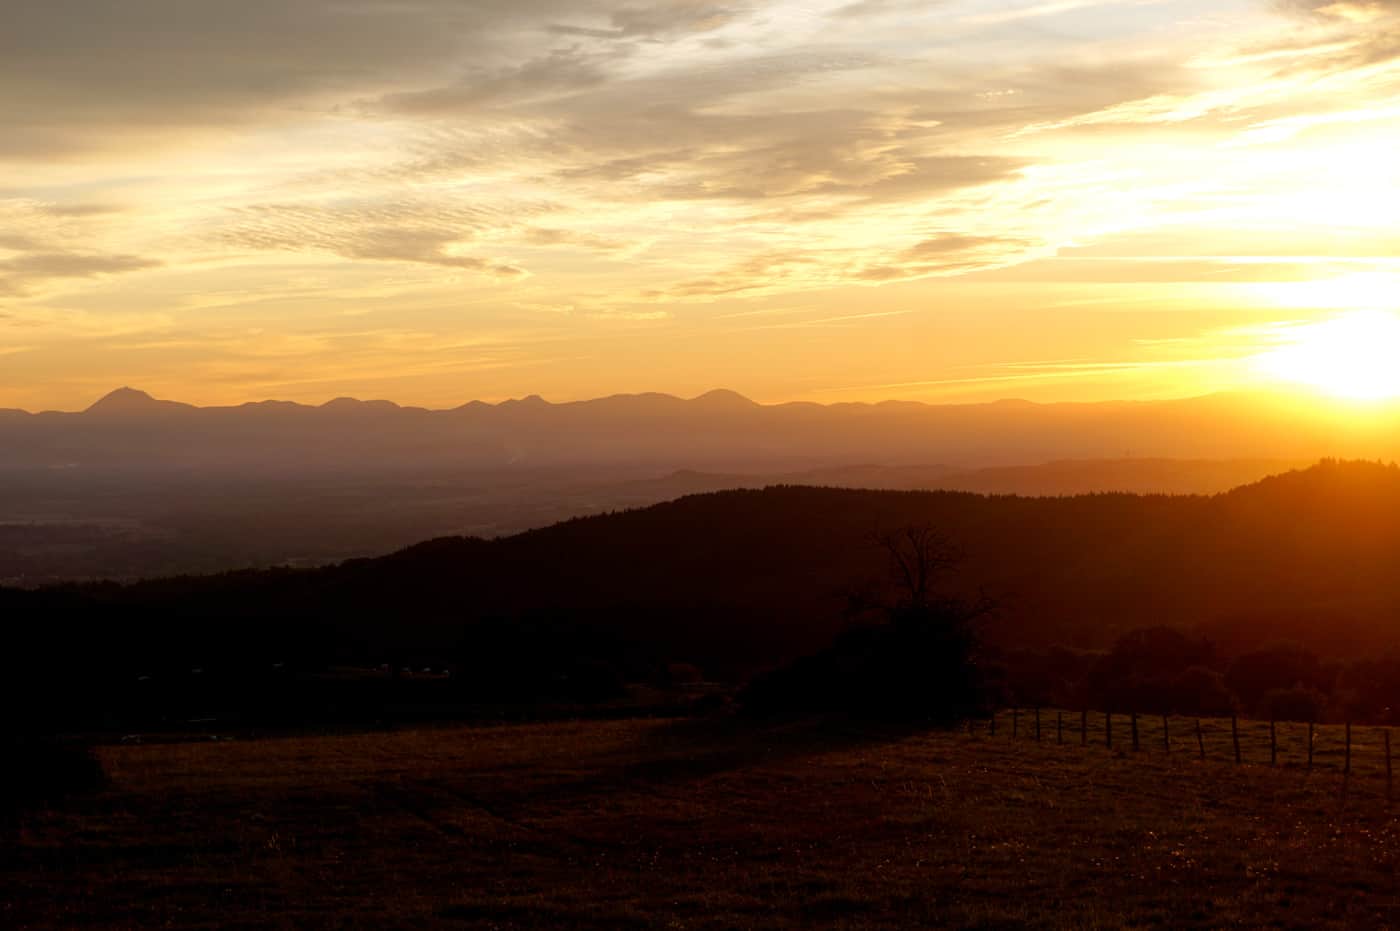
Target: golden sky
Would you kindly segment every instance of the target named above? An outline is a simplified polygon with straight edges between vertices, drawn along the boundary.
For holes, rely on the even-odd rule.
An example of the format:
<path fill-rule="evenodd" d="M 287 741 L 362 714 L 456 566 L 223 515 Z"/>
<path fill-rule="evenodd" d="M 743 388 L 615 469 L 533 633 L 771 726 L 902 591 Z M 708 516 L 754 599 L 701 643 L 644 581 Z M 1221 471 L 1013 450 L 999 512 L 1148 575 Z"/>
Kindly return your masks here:
<path fill-rule="evenodd" d="M 437 406 L 539 393 L 553 401 L 648 389 L 690 395 L 723 385 L 762 400 L 1178 397 L 1286 378 L 1327 383 L 1306 346 L 1400 343 L 1388 316 L 1400 302 L 1400 3 L 1203 0 L 933 0 L 673 0 L 658 3 L 546 0 L 48 0 L 9 7 L 0 34 L 0 407 L 79 408 L 121 383 L 205 405 L 271 397 L 314 402 L 346 394 Z M 1369 380 L 1354 394 L 1400 393 Z"/>

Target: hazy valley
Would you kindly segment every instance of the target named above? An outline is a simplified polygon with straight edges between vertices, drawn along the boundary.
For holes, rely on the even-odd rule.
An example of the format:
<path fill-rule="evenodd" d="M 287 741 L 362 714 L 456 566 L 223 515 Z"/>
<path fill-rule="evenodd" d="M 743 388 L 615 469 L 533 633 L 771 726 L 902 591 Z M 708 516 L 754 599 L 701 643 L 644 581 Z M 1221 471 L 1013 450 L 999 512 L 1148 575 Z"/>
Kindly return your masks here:
<path fill-rule="evenodd" d="M 122 388 L 80 413 L 0 412 L 0 581 L 19 586 L 87 577 L 123 579 L 277 565 L 314 565 L 379 554 L 442 535 L 501 536 L 585 515 L 653 504 L 691 493 L 784 484 L 886 489 L 940 489 L 1039 496 L 1114 491 L 1153 494 L 1212 494 L 1312 461 L 1321 454 L 1382 456 L 1396 447 L 1389 413 L 1340 432 L 1325 420 L 1281 412 L 1256 399 L 1223 397 L 1149 404 L 1055 405 L 757 405 L 731 393 L 717 391 L 689 401 L 662 395 L 626 396 L 558 406 L 536 399 L 437 412 L 348 399 L 317 407 L 271 402 L 228 408 L 195 408 Z"/>

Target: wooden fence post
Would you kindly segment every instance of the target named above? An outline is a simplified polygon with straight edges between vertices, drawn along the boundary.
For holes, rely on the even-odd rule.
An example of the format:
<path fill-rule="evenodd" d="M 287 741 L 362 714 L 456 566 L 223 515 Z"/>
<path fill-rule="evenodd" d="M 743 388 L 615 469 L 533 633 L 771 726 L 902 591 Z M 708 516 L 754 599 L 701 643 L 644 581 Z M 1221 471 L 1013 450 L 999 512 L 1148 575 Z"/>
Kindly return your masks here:
<path fill-rule="evenodd" d="M 1168 715 L 1164 713 L 1162 717 L 1163 729 L 1163 743 L 1164 751 L 1169 754 L 1170 750 L 1169 724 Z"/>
<path fill-rule="evenodd" d="M 1034 711 L 1035 719 L 1035 738 L 1038 743 L 1041 739 L 1041 710 L 1039 706 L 1037 706 Z"/>
<path fill-rule="evenodd" d="M 1239 741 L 1237 716 L 1232 714 L 1231 722 L 1233 746 L 1234 750 L 1235 761 L 1238 765 L 1241 761 L 1241 757 Z"/>
<path fill-rule="evenodd" d="M 1271 717 L 1270 722 L 1270 765 L 1275 767 L 1277 754 L 1276 749 L 1276 722 Z"/>
<path fill-rule="evenodd" d="M 1013 738 L 1018 737 L 1019 733 L 1019 707 L 1013 707 L 1013 730 L 1012 734 Z"/>
<path fill-rule="evenodd" d="M 1198 744 L 1199 756 L 1201 760 L 1205 760 L 1205 753 L 1201 723 L 1199 717 L 1195 720 L 1195 728 Z"/>
<path fill-rule="evenodd" d="M 1388 805 L 1394 801 L 1394 784 L 1390 775 L 1390 728 L 1386 728 L 1386 804 Z"/>
<path fill-rule="evenodd" d="M 1308 727 L 1307 754 L 1307 769 L 1311 770 L 1313 766 L 1314 746 L 1314 738 L 1315 722 L 1309 720 Z"/>
<path fill-rule="evenodd" d="M 1135 711 L 1130 713 L 1131 732 L 1132 742 L 1132 748 L 1134 752 L 1140 751 L 1137 715 Z"/>
<path fill-rule="evenodd" d="M 1057 729 L 1057 745 L 1063 745 L 1063 715 L 1062 711 L 1057 710 L 1057 717 L 1056 721 Z"/>
<path fill-rule="evenodd" d="M 1081 746 L 1087 746 L 1087 724 L 1088 712 L 1086 707 L 1081 710 Z"/>
<path fill-rule="evenodd" d="M 1111 711 L 1105 711 L 1106 748 L 1112 749 L 1112 736 L 1111 715 Z"/>
<path fill-rule="evenodd" d="M 1351 723 L 1348 719 L 1345 726 L 1345 747 L 1344 770 L 1344 775 L 1349 775 L 1351 771 Z"/>

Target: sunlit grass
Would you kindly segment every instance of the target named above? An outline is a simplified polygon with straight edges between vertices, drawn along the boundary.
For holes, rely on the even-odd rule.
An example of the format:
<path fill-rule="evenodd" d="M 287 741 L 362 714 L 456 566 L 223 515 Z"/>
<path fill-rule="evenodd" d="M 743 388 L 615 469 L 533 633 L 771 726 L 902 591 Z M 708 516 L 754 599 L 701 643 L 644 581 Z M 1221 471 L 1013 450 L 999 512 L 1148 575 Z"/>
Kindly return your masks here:
<path fill-rule="evenodd" d="M 1160 719 L 1139 718 L 1140 752 L 1130 751 L 1128 717 L 1114 718 L 1114 751 L 1103 747 L 1100 715 L 1086 745 L 1054 743 L 1054 712 L 1042 712 L 1042 742 L 1032 740 L 1029 714 L 1012 740 L 1009 714 L 998 716 L 998 733 L 892 731 L 851 722 L 634 721 L 577 723 L 101 748 L 112 786 L 102 794 L 30 817 L 16 843 L 0 845 L 0 866 L 11 881 L 5 917 L 18 927 L 151 926 L 524 927 L 1087 927 L 1378 926 L 1393 907 L 1400 831 L 1385 797 L 1379 729 L 1355 728 L 1351 780 L 1339 773 L 1340 727 L 1319 728 L 1315 770 L 1301 769 L 1304 725 L 1279 725 L 1280 766 L 1268 767 L 1267 723 L 1241 722 L 1242 767 L 1233 764 L 1228 719 L 1202 722 L 1207 760 L 1199 761 L 1192 718 L 1170 719 L 1174 752 L 1160 752 Z"/>

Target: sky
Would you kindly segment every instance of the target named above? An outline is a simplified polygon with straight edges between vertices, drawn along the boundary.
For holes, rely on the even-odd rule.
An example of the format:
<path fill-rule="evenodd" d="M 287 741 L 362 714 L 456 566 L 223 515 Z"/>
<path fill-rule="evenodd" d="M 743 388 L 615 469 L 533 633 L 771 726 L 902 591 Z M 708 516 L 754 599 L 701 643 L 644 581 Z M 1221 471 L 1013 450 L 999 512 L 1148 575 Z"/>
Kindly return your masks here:
<path fill-rule="evenodd" d="M 537 393 L 555 401 L 653 389 L 688 396 L 725 386 L 762 401 L 1169 398 L 1288 381 L 1334 382 L 1358 342 L 1400 349 L 1389 315 L 1400 305 L 1400 3 L 1291 0 L 811 0 L 621 2 L 546 0 L 0 0 L 0 407 L 78 409 L 120 384 L 203 405 L 278 398 L 314 403 L 345 394 L 440 407 Z"/>

